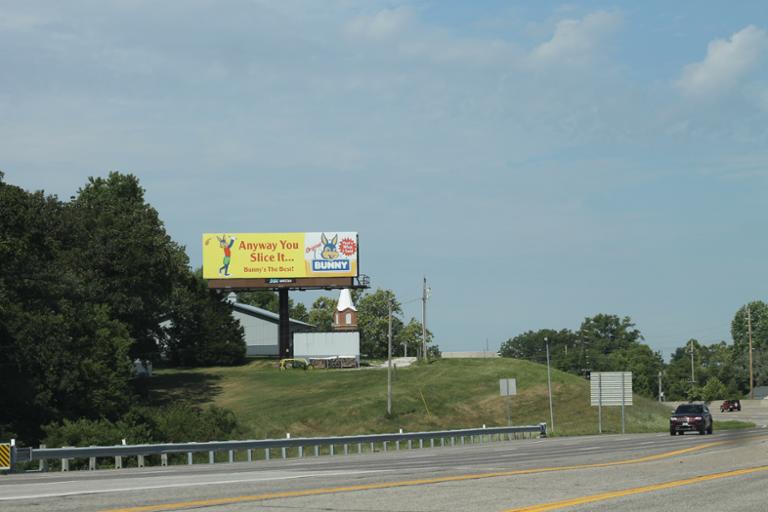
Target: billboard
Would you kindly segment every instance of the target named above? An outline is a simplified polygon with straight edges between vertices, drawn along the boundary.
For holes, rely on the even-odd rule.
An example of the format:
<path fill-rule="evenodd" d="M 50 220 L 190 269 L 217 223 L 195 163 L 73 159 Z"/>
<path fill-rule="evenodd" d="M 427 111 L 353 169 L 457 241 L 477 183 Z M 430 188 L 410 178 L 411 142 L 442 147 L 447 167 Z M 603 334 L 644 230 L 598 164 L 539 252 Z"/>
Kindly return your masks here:
<path fill-rule="evenodd" d="M 358 277 L 358 237 L 356 232 L 338 232 L 329 231 L 306 233 L 205 233 L 202 238 L 203 254 L 203 278 L 208 279 L 241 279 L 264 278 L 286 279 L 324 277 Z"/>

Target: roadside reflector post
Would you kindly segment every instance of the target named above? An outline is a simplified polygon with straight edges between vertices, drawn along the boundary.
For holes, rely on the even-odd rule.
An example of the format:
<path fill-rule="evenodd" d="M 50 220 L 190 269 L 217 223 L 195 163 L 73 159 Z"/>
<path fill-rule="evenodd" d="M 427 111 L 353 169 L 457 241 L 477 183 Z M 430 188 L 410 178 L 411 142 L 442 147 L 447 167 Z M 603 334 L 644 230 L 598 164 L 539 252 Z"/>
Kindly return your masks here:
<path fill-rule="evenodd" d="M 94 457 L 89 457 L 89 471 L 94 471 L 96 468 L 96 458 Z"/>
<path fill-rule="evenodd" d="M 115 469 L 122 469 L 122 456 L 115 456 Z"/>
<path fill-rule="evenodd" d="M 164 466 L 168 466 L 168 457 L 167 453 L 162 453 L 161 456 L 161 466 L 166 467 Z"/>

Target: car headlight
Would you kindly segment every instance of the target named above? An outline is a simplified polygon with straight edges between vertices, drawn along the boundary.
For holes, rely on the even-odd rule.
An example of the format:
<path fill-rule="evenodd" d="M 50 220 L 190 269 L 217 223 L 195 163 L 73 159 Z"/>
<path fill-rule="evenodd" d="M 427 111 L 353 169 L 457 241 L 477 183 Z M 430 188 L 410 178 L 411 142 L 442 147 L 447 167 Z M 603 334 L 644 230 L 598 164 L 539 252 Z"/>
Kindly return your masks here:
<path fill-rule="evenodd" d="M 695 420 L 699 421 L 703 419 L 701 416 L 697 416 L 693 418 L 695 419 L 693 420 Z"/>

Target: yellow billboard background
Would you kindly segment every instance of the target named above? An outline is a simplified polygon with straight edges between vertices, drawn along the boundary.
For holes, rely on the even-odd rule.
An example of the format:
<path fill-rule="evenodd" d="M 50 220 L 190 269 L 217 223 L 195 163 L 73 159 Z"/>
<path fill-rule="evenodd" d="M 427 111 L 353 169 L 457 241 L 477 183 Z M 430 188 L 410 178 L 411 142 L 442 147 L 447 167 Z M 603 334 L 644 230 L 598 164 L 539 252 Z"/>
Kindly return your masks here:
<path fill-rule="evenodd" d="M 358 275 L 358 241 L 357 232 L 329 232 L 310 233 L 207 233 L 202 236 L 203 258 L 203 278 L 210 279 L 277 278 L 336 277 L 354 277 Z"/>

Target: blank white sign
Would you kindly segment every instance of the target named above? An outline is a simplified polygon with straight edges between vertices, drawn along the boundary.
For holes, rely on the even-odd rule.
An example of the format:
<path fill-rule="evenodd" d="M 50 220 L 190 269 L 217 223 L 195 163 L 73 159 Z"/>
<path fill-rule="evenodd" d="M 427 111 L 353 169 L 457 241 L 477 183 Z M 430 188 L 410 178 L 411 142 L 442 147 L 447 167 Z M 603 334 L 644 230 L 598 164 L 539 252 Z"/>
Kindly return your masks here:
<path fill-rule="evenodd" d="M 499 379 L 500 389 L 500 396 L 509 396 L 516 395 L 516 379 L 513 378 L 509 379 Z"/>

